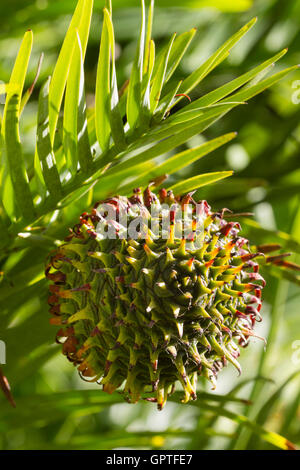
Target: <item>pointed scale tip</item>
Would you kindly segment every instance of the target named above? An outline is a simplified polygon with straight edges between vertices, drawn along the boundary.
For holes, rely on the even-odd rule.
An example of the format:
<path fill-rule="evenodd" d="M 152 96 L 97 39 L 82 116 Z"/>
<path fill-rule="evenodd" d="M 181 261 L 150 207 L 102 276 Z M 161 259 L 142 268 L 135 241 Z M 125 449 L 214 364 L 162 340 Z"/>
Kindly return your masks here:
<path fill-rule="evenodd" d="M 257 15 L 256 17 L 253 18 L 242 27 L 240 31 L 246 32 L 250 30 L 256 23 L 258 19 Z"/>
<path fill-rule="evenodd" d="M 16 408 L 16 404 L 12 395 L 11 390 L 9 383 L 7 379 L 3 374 L 1 368 L 0 371 L 0 387 L 2 390 L 5 396 L 13 408 Z"/>

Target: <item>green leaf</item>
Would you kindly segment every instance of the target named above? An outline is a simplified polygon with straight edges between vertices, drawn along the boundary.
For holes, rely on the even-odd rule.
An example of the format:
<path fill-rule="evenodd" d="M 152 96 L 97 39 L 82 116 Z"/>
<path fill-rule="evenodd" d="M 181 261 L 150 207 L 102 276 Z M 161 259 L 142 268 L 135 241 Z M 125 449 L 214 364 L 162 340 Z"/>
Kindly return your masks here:
<path fill-rule="evenodd" d="M 90 29 L 93 10 L 94 0 L 85 0 L 83 6 L 82 13 L 80 21 L 79 26 L 74 25 L 74 28 L 78 30 L 78 32 L 82 49 L 82 61 L 84 62 L 85 58 L 88 41 Z"/>
<path fill-rule="evenodd" d="M 207 106 L 215 103 L 236 90 L 246 83 L 258 76 L 262 72 L 269 70 L 270 65 L 274 64 L 276 62 L 286 54 L 287 49 L 285 49 L 269 59 L 253 69 L 228 83 L 214 90 L 193 102 L 185 107 L 184 110 L 188 110 L 204 106 Z"/>
<path fill-rule="evenodd" d="M 170 6 L 180 8 L 191 9 L 210 8 L 214 8 L 222 12 L 239 12 L 247 10 L 253 5 L 253 0 L 185 0 L 184 5 L 181 0 L 173 0 L 171 5 L 170 0 L 157 0 L 157 5 L 161 8 L 169 8 Z M 127 0 L 126 5 L 127 8 L 139 6 L 139 0 Z M 124 0 L 113 0 L 114 8 L 124 8 Z"/>
<path fill-rule="evenodd" d="M 108 11 L 110 14 L 111 16 L 112 12 L 112 0 L 105 0 L 105 7 Z"/>
<path fill-rule="evenodd" d="M 85 93 L 84 82 L 84 72 L 83 63 L 81 62 L 80 84 L 81 84 L 79 91 L 78 119 L 78 136 L 77 134 L 78 142 L 78 159 L 81 169 L 83 173 L 87 173 L 91 167 L 93 160 L 90 143 L 88 129 L 87 110 Z"/>
<path fill-rule="evenodd" d="M 165 85 L 169 81 L 172 76 L 180 63 L 196 32 L 196 28 L 193 29 L 187 32 L 183 33 L 175 38 L 170 54 L 168 62 L 167 70 L 165 80 Z M 154 76 L 157 72 L 158 66 L 160 63 L 162 56 L 165 55 L 169 45 L 164 46 L 158 55 L 157 61 L 154 68 Z M 167 99 L 171 94 L 166 92 L 162 94 L 165 96 L 167 93 Z M 168 89 L 169 91 L 169 87 L 165 87 Z"/>
<path fill-rule="evenodd" d="M 184 194 L 199 188 L 206 185 L 211 184 L 228 177 L 234 173 L 231 171 L 222 171 L 220 172 L 215 172 L 199 175 L 191 178 L 182 182 L 180 182 L 168 188 L 173 191 L 175 195 Z"/>
<path fill-rule="evenodd" d="M 101 148 L 103 153 L 109 149 L 111 129 L 110 124 L 110 47 L 108 26 L 107 17 L 109 14 L 106 9 L 104 9 L 104 19 L 101 38 L 100 50 L 97 69 L 96 87 L 95 106 L 95 124 L 97 139 Z M 107 14 L 105 14 L 106 10 Z"/>
<path fill-rule="evenodd" d="M 72 28 L 68 32 L 66 36 L 57 62 L 53 74 L 50 85 L 49 94 L 49 124 L 51 145 L 54 146 L 55 133 L 61 107 L 66 84 L 69 72 L 69 68 L 72 60 L 75 41 L 76 39 L 76 30 Z"/>
<path fill-rule="evenodd" d="M 285 438 L 277 433 L 268 431 L 264 428 L 258 424 L 252 421 L 248 418 L 246 416 L 223 409 L 218 408 L 214 406 L 206 405 L 205 408 L 212 411 L 217 413 L 227 418 L 248 428 L 263 440 L 271 444 L 280 449 L 284 450 L 288 450 L 295 449 L 294 445 Z"/>
<path fill-rule="evenodd" d="M 108 195 L 112 195 L 117 190 L 123 194 L 131 193 L 133 187 L 131 182 L 123 188 L 124 182 L 129 180 L 133 181 L 136 174 L 140 174 L 142 175 L 151 171 L 155 168 L 154 164 L 150 162 L 145 162 L 133 167 L 127 168 L 114 174 L 105 175 L 101 177 L 97 194 L 97 198 L 104 198 Z"/>
<path fill-rule="evenodd" d="M 168 115 L 168 114 L 171 109 L 173 101 L 174 100 L 176 99 L 176 94 L 178 94 L 180 88 L 182 83 L 182 79 L 178 84 L 173 85 L 172 89 L 171 90 L 168 94 L 168 99 L 169 100 L 165 99 L 160 100 L 156 109 L 155 115 L 153 117 L 153 121 L 156 122 L 160 122 L 164 117 Z"/>
<path fill-rule="evenodd" d="M 165 79 L 169 57 L 173 44 L 176 34 L 175 32 L 172 36 L 165 53 L 161 58 L 156 73 L 154 74 L 152 86 L 150 94 L 150 110 L 151 114 L 153 114 L 159 102 L 162 89 Z"/>
<path fill-rule="evenodd" d="M 277 278 L 281 280 L 286 280 L 298 286 L 300 286 L 300 276 L 293 272 L 288 271 L 280 267 L 271 265 L 266 265 L 264 268 L 265 272 L 266 272 Z"/>
<path fill-rule="evenodd" d="M 107 178 L 107 182 L 110 181 L 108 188 L 114 185 L 116 190 L 116 185 L 121 179 L 133 177 L 134 173 L 141 174 L 144 172 L 149 171 L 155 168 L 154 164 L 145 166 L 144 163 L 152 159 L 185 142 L 189 138 L 196 134 L 201 132 L 219 118 L 226 112 L 236 106 L 232 104 L 205 110 L 205 114 L 202 110 L 199 113 L 204 115 L 197 119 L 197 117 L 187 122 L 176 124 L 173 126 L 160 126 L 163 130 L 157 133 L 149 131 L 147 134 L 130 147 L 130 151 L 140 150 L 131 160 L 126 161 L 111 169 L 106 170 L 105 176 L 101 180 L 102 188 L 104 183 L 104 178 Z M 95 167 L 103 167 L 104 161 L 95 162 Z M 154 145 L 149 149 L 142 150 L 143 147 L 153 143 Z M 128 168 L 130 168 L 126 171 L 122 171 Z M 108 158 L 106 163 L 109 163 Z"/>
<path fill-rule="evenodd" d="M 298 392 L 293 400 L 289 401 L 285 410 L 284 416 L 283 420 L 285 421 L 281 424 L 281 434 L 287 435 L 291 432 L 291 428 L 293 425 L 294 420 L 297 419 L 297 412 L 299 408 L 300 404 L 300 395 L 299 390 Z"/>
<path fill-rule="evenodd" d="M 194 28 L 189 31 L 181 34 L 175 38 L 172 49 L 170 53 L 167 69 L 165 80 L 166 84 L 172 76 L 180 63 L 183 57 L 195 35 L 197 30 Z"/>
<path fill-rule="evenodd" d="M 284 78 L 286 76 L 293 71 L 299 69 L 299 65 L 296 65 L 283 70 L 254 85 L 250 87 L 245 88 L 226 99 L 222 100 L 222 104 L 233 100 L 246 101 L 260 93 L 273 85 Z"/>
<path fill-rule="evenodd" d="M 78 112 L 80 97 L 80 90 L 83 86 L 82 82 L 83 78 L 82 73 L 82 53 L 79 35 L 77 33 L 75 37 L 75 44 L 74 44 L 72 60 L 70 66 L 70 72 L 67 81 L 64 109 L 63 126 L 63 144 L 67 167 L 71 172 L 72 174 L 76 173 L 78 164 Z"/>
<path fill-rule="evenodd" d="M 198 8 L 206 7 L 215 8 L 221 11 L 226 12 L 238 12 L 248 10 L 253 4 L 252 0 L 198 0 L 193 2 L 192 0 L 191 4 L 197 5 Z M 188 7 L 189 3 L 184 5 Z"/>
<path fill-rule="evenodd" d="M 236 33 L 229 39 L 208 59 L 196 70 L 188 77 L 184 80 L 180 89 L 180 93 L 189 93 L 196 86 L 218 65 L 227 58 L 228 54 L 232 48 L 253 26 L 256 22 L 258 18 L 254 18 Z M 179 98 L 174 104 L 180 100 L 183 98 Z"/>
<path fill-rule="evenodd" d="M 202 131 L 213 122 L 235 107 L 244 103 L 222 103 L 221 105 L 217 105 L 210 107 L 197 109 L 192 112 L 183 113 L 177 117 L 176 114 L 163 122 L 162 124 L 156 126 L 145 135 L 138 143 L 138 145 L 147 145 L 161 140 L 185 130 L 186 131 L 193 126 L 203 124 Z"/>
<path fill-rule="evenodd" d="M 30 421 L 34 427 L 38 427 L 41 421 L 45 421 L 51 423 L 58 421 L 63 417 L 78 412 L 78 416 L 99 413 L 102 407 L 107 407 L 114 404 L 123 403 L 124 399 L 120 394 L 116 393 L 110 395 L 101 393 L 97 390 L 83 390 L 81 391 L 71 391 L 59 393 L 54 393 L 46 395 L 35 395 L 21 398 L 17 403 L 19 414 L 13 413 L 13 410 L 7 407 L 1 410 L 6 422 L 10 423 L 11 429 L 18 429 L 23 427 L 25 421 L 30 417 Z M 292 444 L 279 434 L 267 431 L 261 426 L 248 419 L 247 417 L 237 413 L 229 411 L 209 403 L 210 401 L 223 404 L 232 401 L 243 401 L 234 397 L 224 396 L 199 392 L 199 400 L 190 403 L 195 408 L 200 408 L 204 411 L 225 417 L 236 423 L 241 423 L 265 441 L 270 443 L 278 448 L 286 450 L 292 448 Z M 177 403 L 179 402 L 182 394 L 176 393 L 170 397 L 170 401 Z M 128 445 L 132 445 L 136 442 L 137 436 L 135 436 L 135 441 L 128 442 Z M 147 431 L 142 435 L 154 435 Z M 78 441 L 81 447 L 85 443 Z M 183 432 L 179 430 L 175 434 L 179 433 Z M 116 445 L 115 439 L 112 445 Z M 120 441 L 120 446 L 124 441 Z M 159 435 L 164 434 L 160 431 Z"/>
<path fill-rule="evenodd" d="M 44 56 L 43 52 L 40 57 L 38 62 L 36 74 L 34 79 L 31 85 L 26 91 L 23 97 L 22 97 L 20 109 L 20 113 L 21 115 L 23 111 L 31 96 L 33 92 L 39 77 L 43 61 L 44 57 Z"/>
<path fill-rule="evenodd" d="M 236 137 L 237 133 L 230 133 L 207 142 L 194 149 L 189 149 L 169 158 L 164 162 L 143 174 L 139 172 L 139 176 L 134 181 L 130 183 L 131 188 L 133 187 L 146 185 L 152 180 L 163 175 L 170 175 L 198 160 L 223 145 L 227 143 Z M 131 167 L 133 174 L 136 174 L 136 167 Z M 143 162 L 146 162 L 145 157 Z M 122 188 L 123 192 L 124 188 Z"/>
<path fill-rule="evenodd" d="M 273 411 L 274 408 L 284 390 L 295 377 L 299 375 L 300 371 L 296 371 L 291 375 L 288 378 L 270 397 L 264 404 L 260 409 L 256 417 L 255 422 L 259 425 L 261 425 L 267 421 Z M 257 439 L 253 435 L 249 440 L 246 449 L 257 449 Z"/>
<path fill-rule="evenodd" d="M 1 217 L 0 219 L 0 228 L 1 234 L 0 245 L 0 249 L 4 249 L 7 244 L 8 244 L 10 240 L 9 233 L 7 225 L 4 220 L 3 221 Z M 1 275 L 0 278 L 1 280 Z"/>
<path fill-rule="evenodd" d="M 117 166 L 107 170 L 106 174 L 114 174 L 126 168 L 134 166 L 163 154 L 184 143 L 193 136 L 201 132 L 208 127 L 219 118 L 227 111 L 233 108 L 236 104 L 224 107 L 215 107 L 211 109 L 208 108 L 203 110 L 197 111 L 192 120 L 170 126 L 166 125 L 158 127 L 152 131 L 148 131 L 148 133 L 129 147 L 128 152 L 122 154 L 118 157 L 130 157 L 130 153 L 135 152 L 132 158 L 118 164 Z M 156 130 L 161 130 L 156 136 L 155 132 Z M 146 147 L 152 144 L 154 145 L 149 148 Z"/>
<path fill-rule="evenodd" d="M 151 82 L 154 67 L 155 59 L 155 45 L 154 41 L 150 41 L 149 61 L 148 68 L 146 73 L 144 76 L 144 80 L 146 84 L 145 91 L 142 103 L 141 113 L 142 115 L 140 121 L 140 127 L 146 129 L 149 127 L 151 117 L 152 117 L 150 100 Z"/>
<path fill-rule="evenodd" d="M 15 105 L 17 114 L 16 118 L 19 119 L 20 115 L 20 104 L 30 57 L 32 49 L 33 37 L 32 31 L 30 30 L 25 33 L 11 75 L 9 83 L 6 87 L 7 95 L 3 115 L 3 120 L 1 130 L 3 141 L 5 141 L 6 125 L 6 116 L 10 100 L 13 96 L 17 97 L 18 101 Z M 14 190 L 10 175 L 5 164 L 0 174 L 0 191 L 5 209 L 10 217 L 13 218 L 16 214 L 14 203 L 15 199 L 13 195 Z M 3 163 L 9 158 L 3 151 Z M 15 136 L 11 139 L 19 139 L 19 137 Z M 5 150 L 5 146 L 2 146 L 3 150 Z"/>
<path fill-rule="evenodd" d="M 39 195 L 42 201 L 47 197 L 47 187 L 46 187 L 42 172 L 41 164 L 38 153 L 37 148 L 37 141 L 36 143 L 36 147 L 34 157 L 34 179 L 35 189 Z M 36 140 L 39 139 L 37 135 Z"/>
<path fill-rule="evenodd" d="M 14 95 L 7 99 L 6 108 L 5 131 L 6 154 L 12 185 L 13 185 L 14 197 L 17 204 L 25 221 L 33 220 L 35 216 L 33 201 L 29 186 L 29 182 L 23 158 L 22 149 L 19 132 L 19 122 L 20 100 L 19 95 Z"/>
<path fill-rule="evenodd" d="M 256 240 L 257 245 L 264 243 L 277 243 L 282 246 L 283 250 L 290 250 L 296 253 L 300 253 L 300 243 L 298 239 L 286 232 L 278 230 L 272 230 L 261 227 L 259 223 L 254 220 L 247 218 L 243 218 L 241 222 L 247 230 L 251 239 Z"/>
<path fill-rule="evenodd" d="M 49 78 L 41 89 L 39 97 L 38 117 L 37 128 L 37 152 L 42 171 L 42 175 L 46 186 L 51 196 L 55 199 L 62 197 L 62 189 L 58 171 L 56 165 L 55 156 L 51 145 L 49 127 L 49 91 L 51 76 Z"/>
<path fill-rule="evenodd" d="M 154 7 L 154 0 L 150 0 L 150 3 L 148 11 L 147 30 L 146 34 L 145 47 L 144 58 L 143 71 L 144 75 L 147 74 L 149 68 L 150 50 L 151 46 L 152 30 L 153 23 Z"/>
<path fill-rule="evenodd" d="M 5 133 L 5 117 L 8 106 L 10 99 L 15 94 L 21 102 L 22 95 L 27 71 L 32 48 L 33 40 L 33 34 L 31 30 L 28 30 L 25 34 L 20 48 L 15 62 L 8 86 L 7 94 L 6 103 L 4 110 L 3 127 L 2 125 L 3 136 Z M 20 103 L 17 103 L 18 107 L 20 106 Z"/>
<path fill-rule="evenodd" d="M 119 102 L 119 96 L 117 80 L 115 62 L 115 45 L 114 30 L 112 21 L 111 16 L 107 10 L 104 10 L 105 20 L 107 26 L 111 56 L 111 66 L 112 70 L 111 75 L 111 84 L 110 117 L 110 123 L 112 136 L 115 144 L 118 151 L 121 151 L 125 149 L 127 145 L 125 136 L 123 122 Z"/>
<path fill-rule="evenodd" d="M 128 89 L 127 102 L 127 118 L 129 125 L 132 130 L 136 127 L 139 117 L 140 113 L 143 73 L 144 50 L 145 32 L 145 7 L 144 0 L 141 0 L 142 16 L 140 33 L 135 59 L 133 63 Z"/>
<path fill-rule="evenodd" d="M 54 141 L 56 128 L 65 88 L 73 55 L 73 50 L 76 39 L 76 30 L 78 30 L 79 35 L 82 46 L 82 56 L 84 61 L 89 32 L 93 5 L 93 0 L 79 0 L 59 55 L 53 74 L 50 86 L 49 95 L 49 101 L 50 105 L 49 110 L 49 123 L 51 144 L 53 145 Z"/>
<path fill-rule="evenodd" d="M 3 120 L 1 130 L 3 137 L 5 134 L 5 117 L 8 105 L 10 98 L 14 95 L 18 96 L 20 102 L 23 90 L 28 67 L 29 62 L 31 54 L 33 41 L 33 34 L 31 30 L 28 30 L 25 34 L 22 41 L 10 78 L 9 83 L 1 85 L 2 89 L 1 93 L 7 93 L 6 101 L 3 114 Z"/>
<path fill-rule="evenodd" d="M 155 175 L 149 175 L 152 177 L 161 175 L 166 174 L 170 174 L 174 173 L 196 161 L 210 153 L 214 150 L 229 142 L 236 137 L 237 133 L 233 132 L 209 141 L 193 149 L 189 149 L 169 158 L 169 159 L 158 166 L 155 170 Z"/>
<path fill-rule="evenodd" d="M 133 168 L 140 163 L 142 163 L 160 156 L 185 143 L 188 139 L 201 132 L 208 123 L 197 122 L 188 128 L 184 128 L 184 130 L 168 137 L 163 140 L 156 143 L 149 148 L 143 146 L 143 142 L 138 148 L 138 144 L 133 147 L 134 151 L 134 156 L 131 156 L 131 149 L 127 152 L 118 157 L 127 158 L 115 166 L 107 170 L 105 174 L 115 174 L 124 169 L 129 168 Z M 138 153 L 135 152 L 139 149 Z"/>
<path fill-rule="evenodd" d="M 201 107 L 177 113 L 171 116 L 168 120 L 169 125 L 172 124 L 178 124 L 193 120 L 201 117 L 211 110 L 217 109 L 221 113 L 223 109 L 224 103 L 218 103 L 212 105 L 208 107 Z M 242 102 L 238 102 L 230 101 L 229 104 L 233 106 L 241 105 L 246 103 Z"/>
<path fill-rule="evenodd" d="M 19 88 L 17 84 L 7 84 L 3 83 L 1 84 L 0 85 L 0 97 L 2 98 L 1 94 L 2 95 L 4 95 L 4 97 L 8 94 L 11 96 L 16 93 L 18 93 Z M 2 130 L 2 126 L 3 122 L 2 119 L 2 115 L 0 115 L 0 131 L 1 135 L 3 134 Z M 1 156 L 1 152 L 0 154 Z"/>
<path fill-rule="evenodd" d="M 14 423 L 16 427 L 22 426 L 24 422 L 24 418 L 30 413 L 35 424 L 38 420 L 45 419 L 52 421 L 51 416 L 53 416 L 53 421 L 57 420 L 60 416 L 78 411 L 79 412 L 89 409 L 91 413 L 98 413 L 102 407 L 109 407 L 115 404 L 125 404 L 124 397 L 119 393 L 114 393 L 110 395 L 104 393 L 99 390 L 70 390 L 66 392 L 58 392 L 50 394 L 41 394 L 24 396 L 18 400 L 18 407 L 20 415 Z M 203 408 L 210 407 L 209 402 L 225 404 L 228 403 L 245 403 L 245 400 L 232 396 L 221 395 L 198 391 L 198 400 L 192 404 L 200 408 L 200 403 L 203 404 Z M 170 396 L 170 401 L 176 403 L 180 403 L 182 396 L 182 392 L 176 392 Z M 11 410 L 9 408 L 1 410 L 6 418 L 11 414 Z"/>

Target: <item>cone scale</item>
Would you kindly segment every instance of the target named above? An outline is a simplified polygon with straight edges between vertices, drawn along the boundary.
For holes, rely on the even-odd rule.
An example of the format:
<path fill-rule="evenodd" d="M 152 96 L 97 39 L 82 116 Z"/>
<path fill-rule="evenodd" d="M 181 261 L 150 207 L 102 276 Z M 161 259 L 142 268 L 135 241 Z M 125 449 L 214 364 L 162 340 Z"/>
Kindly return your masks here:
<path fill-rule="evenodd" d="M 144 193 L 136 189 L 131 199 L 119 196 L 104 201 L 116 215 L 117 220 L 105 220 L 107 227 L 117 227 L 115 239 L 106 238 L 96 230 L 103 218 L 98 212 L 99 202 L 90 213 L 85 213 L 61 246 L 50 255 L 45 274 L 51 283 L 49 301 L 52 325 L 59 325 L 56 340 L 62 344 L 62 352 L 77 368 L 83 379 L 101 384 L 105 392 L 112 393 L 120 387 L 127 401 L 134 403 L 143 398 L 156 403 L 161 410 L 178 382 L 184 390 L 183 402 L 196 399 L 198 376 L 206 377 L 215 389 L 218 372 L 229 362 L 241 373 L 239 362 L 240 349 L 249 343 L 256 321 L 260 321 L 261 295 L 265 282 L 258 272 L 259 266 L 254 260 L 257 253 L 251 253 L 247 239 L 239 237 L 240 225 L 223 219 L 224 211 L 213 213 L 206 201 L 201 201 L 190 210 L 191 228 L 187 237 L 178 237 L 178 225 L 183 226 L 184 210 L 180 221 L 172 212 L 174 207 L 185 207 L 187 196 L 175 198 L 170 191 L 161 190 L 158 197 L 147 188 Z M 136 222 L 141 213 L 150 221 L 155 208 L 155 221 L 161 235 L 155 237 L 150 227 L 137 238 L 125 237 L 120 214 L 125 209 L 129 222 Z M 161 205 L 170 207 L 170 223 L 167 234 L 163 223 Z M 198 207 L 203 229 L 196 231 L 196 222 L 199 216 Z"/>

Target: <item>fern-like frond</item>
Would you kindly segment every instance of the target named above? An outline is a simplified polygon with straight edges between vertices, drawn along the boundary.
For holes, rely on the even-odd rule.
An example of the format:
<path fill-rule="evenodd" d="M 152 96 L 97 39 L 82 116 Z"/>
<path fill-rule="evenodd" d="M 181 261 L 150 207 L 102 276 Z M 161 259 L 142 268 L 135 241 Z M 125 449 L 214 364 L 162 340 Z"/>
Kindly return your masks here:
<path fill-rule="evenodd" d="M 197 69 L 181 82 L 173 81 L 172 77 L 195 34 L 195 30 L 172 37 L 167 45 L 157 54 L 151 37 L 154 3 L 150 3 L 147 22 L 144 0 L 141 1 L 142 22 L 135 56 L 128 84 L 122 87 L 122 93 L 119 97 L 115 59 L 115 42 L 111 3 L 105 8 L 95 88 L 95 108 L 87 111 L 84 87 L 84 64 L 93 7 L 93 0 L 79 0 L 51 78 L 41 88 L 37 121 L 36 151 L 33 168 L 26 168 L 23 160 L 21 138 L 19 132 L 23 87 L 32 46 L 32 32 L 27 32 L 22 43 L 8 87 L 8 92 L 1 128 L 2 152 L 0 218 L 0 223 L 4 228 L 3 245 L 8 246 L 14 243 L 19 232 L 29 230 L 43 217 L 51 214 L 86 192 L 96 183 L 103 198 L 117 191 L 127 194 L 134 185 L 147 185 L 150 180 L 179 170 L 230 141 L 236 134 L 225 135 L 189 151 L 177 154 L 162 162 L 156 159 L 180 146 L 193 136 L 202 132 L 233 109 L 274 84 L 296 68 L 291 67 L 264 79 L 264 73 L 285 54 L 284 50 L 241 76 L 174 112 L 173 108 L 192 90 L 227 57 L 231 49 L 255 24 L 256 19 L 252 20 L 225 42 Z M 188 191 L 230 175 L 226 172 L 197 176 L 183 183 L 178 183 L 175 188 Z"/>

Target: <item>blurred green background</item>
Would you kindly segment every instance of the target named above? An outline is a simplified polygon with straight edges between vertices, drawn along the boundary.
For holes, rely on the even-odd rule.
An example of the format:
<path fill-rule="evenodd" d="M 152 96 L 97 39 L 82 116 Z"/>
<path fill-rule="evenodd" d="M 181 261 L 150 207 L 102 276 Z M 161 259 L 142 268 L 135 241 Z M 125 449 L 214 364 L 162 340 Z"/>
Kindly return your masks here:
<path fill-rule="evenodd" d="M 152 404 L 144 403 L 133 405 L 123 403 L 121 395 L 112 397 L 101 393 L 99 387 L 80 381 L 76 372 L 60 353 L 60 348 L 53 343 L 55 328 L 50 326 L 43 286 L 43 263 L 48 249 L 40 247 L 33 253 L 42 261 L 28 277 L 35 281 L 28 285 L 24 304 L 21 298 L 22 292 L 15 294 L 15 305 L 12 294 L 0 285 L 0 338 L 7 343 L 7 365 L 2 368 L 12 385 L 17 408 L 13 410 L 0 394 L 0 449 L 113 449 L 117 448 L 170 449 L 266 449 L 275 447 L 263 440 L 254 424 L 279 433 L 300 447 L 300 354 L 299 287 L 286 280 L 267 277 L 268 286 L 264 294 L 263 323 L 258 325 L 257 333 L 268 338 L 268 347 L 255 338 L 241 356 L 243 374 L 240 379 L 233 368 L 226 369 L 220 375 L 214 401 L 204 395 L 193 406 L 169 402 L 161 413 Z M 300 253 L 300 103 L 300 70 L 253 100 L 246 107 L 240 106 L 208 130 L 204 137 L 211 138 L 230 131 L 238 131 L 238 138 L 232 143 L 174 176 L 174 180 L 189 177 L 201 172 L 234 169 L 234 177 L 199 191 L 197 196 L 207 199 L 214 209 L 228 207 L 236 212 L 254 212 L 253 223 L 245 222 L 245 233 L 258 243 L 273 242 Z M 181 33 L 196 26 L 197 33 L 176 75 L 177 79 L 184 78 L 203 62 L 212 52 L 240 27 L 253 17 L 258 16 L 258 23 L 234 49 L 227 60 L 190 95 L 194 99 L 243 73 L 285 47 L 290 48 L 278 67 L 283 68 L 300 62 L 300 0 L 252 0 L 178 1 L 156 0 L 153 35 L 159 47 L 163 47 L 173 32 Z M 40 54 L 45 56 L 37 86 L 25 110 L 22 125 L 22 137 L 27 155 L 33 154 L 38 91 L 40 86 L 51 73 L 77 0 L 3 0 L 0 7 L 0 81 L 8 81 L 23 33 L 29 28 L 34 32 L 34 48 L 27 85 L 33 81 Z M 134 54 L 140 19 L 139 1 L 113 0 L 113 14 L 117 44 L 117 67 L 119 85 L 128 78 Z M 85 68 L 88 103 L 92 107 L 104 2 L 96 0 Z M 87 199 L 69 207 L 61 227 L 61 237 L 65 236 L 68 225 L 73 225 Z M 13 275 L 26 277 L 17 255 L 11 258 L 10 282 L 15 283 Z M 204 136 L 197 136 L 187 143 L 187 147 L 199 145 Z M 250 417 L 252 424 L 241 426 L 242 416 Z M 203 382 L 202 391 L 209 391 L 209 386 Z"/>

